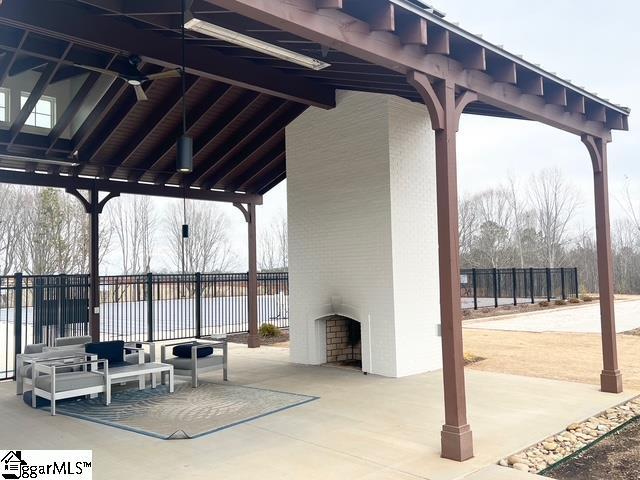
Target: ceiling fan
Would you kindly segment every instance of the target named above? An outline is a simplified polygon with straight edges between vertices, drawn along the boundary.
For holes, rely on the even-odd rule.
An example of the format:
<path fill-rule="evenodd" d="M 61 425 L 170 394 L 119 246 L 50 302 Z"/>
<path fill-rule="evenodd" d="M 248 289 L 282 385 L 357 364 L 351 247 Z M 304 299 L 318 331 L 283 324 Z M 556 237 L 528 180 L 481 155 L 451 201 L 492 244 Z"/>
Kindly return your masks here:
<path fill-rule="evenodd" d="M 135 55 L 131 55 L 123 65 L 123 71 L 119 71 L 104 69 L 96 67 L 78 64 L 74 66 L 118 78 L 123 80 L 133 87 L 138 101 L 144 101 L 148 100 L 142 85 L 147 82 L 160 79 L 181 77 L 181 70 L 178 68 L 147 75 L 141 72 L 139 66 L 141 62 L 140 56 Z"/>

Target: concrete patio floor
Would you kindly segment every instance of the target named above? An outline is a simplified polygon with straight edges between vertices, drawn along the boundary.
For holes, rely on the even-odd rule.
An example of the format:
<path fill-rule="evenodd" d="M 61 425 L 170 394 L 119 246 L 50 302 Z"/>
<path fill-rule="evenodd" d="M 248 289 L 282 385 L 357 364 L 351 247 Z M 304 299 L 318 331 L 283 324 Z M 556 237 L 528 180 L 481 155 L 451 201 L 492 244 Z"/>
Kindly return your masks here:
<path fill-rule="evenodd" d="M 634 396 L 633 391 L 618 395 L 600 393 L 595 386 L 567 382 L 469 370 L 467 374 L 469 417 L 475 439 L 475 458 L 462 464 L 439 458 L 439 436 L 443 418 L 442 381 L 440 371 L 399 379 L 389 379 L 338 368 L 295 365 L 288 363 L 288 349 L 273 347 L 251 350 L 233 344 L 230 348 L 230 380 L 234 383 L 318 396 L 319 400 L 193 440 L 161 440 L 61 415 L 52 417 L 45 412 L 30 409 L 15 394 L 13 382 L 0 383 L 0 447 L 8 449 L 93 449 L 94 479 L 133 478 L 173 479 L 182 477 L 196 479 L 355 479 L 443 479 L 536 478 L 505 469 L 497 473 L 491 465 L 501 458 L 562 429 L 569 423 L 583 419 Z M 210 373 L 202 378 L 218 382 L 220 374 Z"/>

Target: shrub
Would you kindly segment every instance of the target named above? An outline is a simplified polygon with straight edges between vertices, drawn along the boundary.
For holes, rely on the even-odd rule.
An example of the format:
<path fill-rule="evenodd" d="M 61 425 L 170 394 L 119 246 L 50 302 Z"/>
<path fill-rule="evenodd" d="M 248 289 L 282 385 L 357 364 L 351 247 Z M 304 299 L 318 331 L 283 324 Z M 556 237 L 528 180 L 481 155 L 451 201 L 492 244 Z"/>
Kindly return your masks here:
<path fill-rule="evenodd" d="M 259 330 L 259 334 L 264 337 L 277 337 L 281 335 L 281 330 L 276 326 L 272 324 L 268 323 L 265 323 L 261 325 Z"/>
<path fill-rule="evenodd" d="M 576 304 L 580 303 L 580 299 L 578 298 L 573 297 L 569 298 L 568 302 L 572 304 Z"/>
<path fill-rule="evenodd" d="M 464 365 L 469 365 L 481 361 L 486 359 L 469 352 L 465 352 L 464 355 Z"/>
<path fill-rule="evenodd" d="M 540 301 L 538 304 L 540 307 L 545 308 L 550 306 L 550 302 L 549 302 L 545 300 L 544 301 Z"/>
<path fill-rule="evenodd" d="M 470 316 L 472 312 L 472 310 L 468 309 L 463 309 L 462 311 L 462 315 L 466 317 L 466 316 Z"/>
<path fill-rule="evenodd" d="M 584 294 L 582 296 L 582 301 L 586 302 L 590 302 L 594 300 L 593 299 L 590 295 Z"/>
<path fill-rule="evenodd" d="M 567 304 L 567 301 L 563 299 L 556 299 L 554 303 L 554 304 L 558 306 L 562 306 Z"/>

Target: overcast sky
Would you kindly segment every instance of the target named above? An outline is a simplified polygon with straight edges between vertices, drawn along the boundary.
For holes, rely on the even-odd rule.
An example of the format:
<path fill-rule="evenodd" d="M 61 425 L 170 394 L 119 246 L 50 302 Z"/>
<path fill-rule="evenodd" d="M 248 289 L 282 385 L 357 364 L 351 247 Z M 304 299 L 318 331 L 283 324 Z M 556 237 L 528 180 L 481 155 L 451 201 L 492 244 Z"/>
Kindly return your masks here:
<path fill-rule="evenodd" d="M 538 2 L 528 2 L 513 0 L 442 0 L 432 4 L 446 13 L 446 18 L 473 33 L 480 34 L 490 42 L 504 45 L 508 51 L 518 54 L 550 71 L 614 102 L 629 107 L 635 112 L 640 111 L 640 96 L 638 85 L 640 74 L 640 30 L 638 26 L 640 4 L 631 0 L 611 0 L 607 2 L 587 0 L 561 0 Z M 593 198 L 590 159 L 578 137 L 534 122 L 497 119 L 467 115 L 462 118 L 458 142 L 459 186 L 461 194 L 472 193 L 504 183 L 510 174 L 526 181 L 532 173 L 548 167 L 559 167 L 581 192 L 583 199 L 579 222 L 589 228 L 593 227 Z M 631 132 L 614 132 L 609 151 L 611 207 L 614 216 L 621 216 L 620 194 L 627 180 L 640 193 L 640 168 L 637 161 L 640 148 L 640 135 L 633 131 L 634 119 L 632 115 L 630 123 Z M 259 231 L 267 227 L 272 220 L 286 212 L 286 181 L 264 196 L 264 205 L 258 208 L 257 214 Z M 238 259 L 239 271 L 246 268 L 246 227 L 239 211 L 229 205 L 219 204 L 229 217 L 229 232 Z"/>

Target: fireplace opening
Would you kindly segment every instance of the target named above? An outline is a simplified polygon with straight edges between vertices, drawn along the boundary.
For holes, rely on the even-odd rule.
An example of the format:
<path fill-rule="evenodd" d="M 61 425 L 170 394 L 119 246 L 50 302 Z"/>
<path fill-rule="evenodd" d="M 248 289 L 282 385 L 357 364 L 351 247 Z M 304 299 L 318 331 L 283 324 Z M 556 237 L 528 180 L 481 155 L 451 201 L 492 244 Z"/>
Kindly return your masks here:
<path fill-rule="evenodd" d="M 327 363 L 332 364 L 359 369 L 362 368 L 361 337 L 361 328 L 360 323 L 350 318 L 339 316 L 334 316 L 327 319 L 326 324 L 326 349 Z"/>

